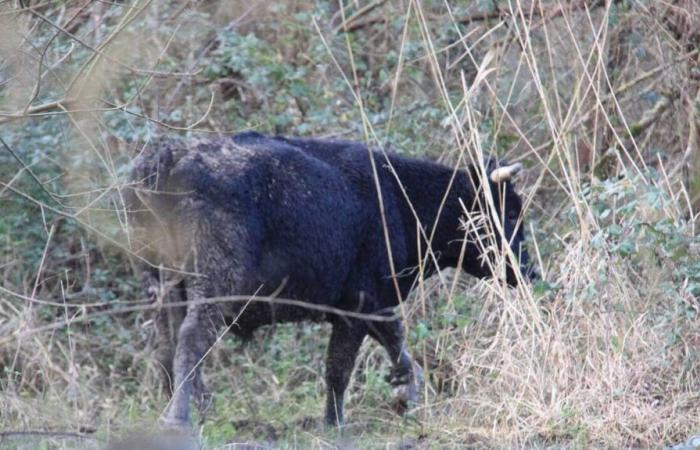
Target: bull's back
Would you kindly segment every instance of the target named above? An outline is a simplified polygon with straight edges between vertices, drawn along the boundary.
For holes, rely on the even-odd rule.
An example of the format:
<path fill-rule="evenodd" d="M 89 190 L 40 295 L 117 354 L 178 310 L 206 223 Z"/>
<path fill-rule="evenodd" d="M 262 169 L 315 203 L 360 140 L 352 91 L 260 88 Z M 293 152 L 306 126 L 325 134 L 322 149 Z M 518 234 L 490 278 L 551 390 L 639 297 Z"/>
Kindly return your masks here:
<path fill-rule="evenodd" d="M 191 150 L 175 164 L 169 179 L 169 189 L 183 193 L 182 217 L 189 216 L 196 222 L 195 233 L 208 234 L 197 239 L 217 248 L 215 253 L 231 256 L 225 263 L 238 273 L 221 276 L 226 284 L 218 291 L 244 290 L 236 293 L 263 293 L 278 292 L 281 296 L 315 303 L 336 304 L 340 301 L 342 288 L 353 265 L 366 223 L 367 206 L 338 169 L 296 147 L 255 135 L 252 139 L 245 136 L 207 142 Z M 196 204 L 196 213 L 187 209 Z"/>
<path fill-rule="evenodd" d="M 366 225 L 367 207 L 347 182 L 339 170 L 293 147 L 275 146 L 265 155 L 266 173 L 256 207 L 263 219 L 265 231 L 261 242 L 260 273 L 265 280 L 276 280 L 286 284 L 285 293 L 291 297 L 327 304 L 336 304 L 340 299 L 342 288 L 353 265 Z"/>

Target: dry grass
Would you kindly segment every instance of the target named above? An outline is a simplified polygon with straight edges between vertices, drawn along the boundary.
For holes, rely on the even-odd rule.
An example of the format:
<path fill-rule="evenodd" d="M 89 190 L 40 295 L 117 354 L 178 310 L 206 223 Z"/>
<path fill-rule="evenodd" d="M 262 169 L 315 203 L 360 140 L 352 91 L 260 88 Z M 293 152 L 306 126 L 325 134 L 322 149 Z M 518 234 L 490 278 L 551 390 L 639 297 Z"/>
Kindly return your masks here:
<path fill-rule="evenodd" d="M 276 334 L 263 332 L 244 350 L 226 339 L 206 361 L 216 405 L 200 431 L 205 447 L 224 448 L 224 443 L 247 439 L 283 447 L 341 447 L 394 448 L 401 443 L 425 447 L 546 448 L 659 448 L 686 439 L 700 425 L 700 248 L 696 226 L 700 198 L 697 72 L 698 7 L 693 0 L 604 2 L 507 0 L 478 10 L 434 1 L 348 2 L 347 11 L 306 1 L 285 2 L 285 7 L 221 1 L 202 6 L 184 2 L 132 2 L 127 8 L 99 2 L 34 3 L 35 12 L 15 13 L 10 1 L 0 7 L 0 124 L 27 142 L 45 132 L 39 123 L 56 123 L 71 148 L 44 149 L 34 160 L 29 150 L 17 151 L 24 167 L 0 172 L 0 205 L 25 222 L 0 222 L 6 234 L 0 264 L 0 446 L 15 448 L 94 448 L 130 429 L 150 428 L 166 403 L 150 355 L 148 314 L 117 314 L 85 319 L 84 313 L 140 304 L 119 196 L 126 161 L 156 127 L 163 133 L 223 132 L 250 125 L 276 131 L 281 125 L 265 125 L 265 116 L 289 115 L 285 131 L 309 122 L 313 134 L 346 134 L 372 142 L 417 140 L 430 149 L 403 149 L 462 165 L 495 153 L 527 164 L 519 182 L 531 223 L 531 247 L 547 282 L 512 290 L 491 281 L 473 281 L 450 271 L 423 282 L 402 310 L 410 331 L 411 346 L 427 377 L 423 402 L 405 419 L 391 412 L 389 387 L 380 379 L 389 367 L 380 349 L 366 343 L 349 394 L 349 426 L 343 437 L 319 428 L 325 329 L 317 325 L 280 326 Z M 321 87 L 331 117 L 313 115 L 303 96 L 280 107 L 245 65 L 228 75 L 203 76 L 224 44 L 210 34 L 227 26 L 262 38 L 273 73 L 285 60 L 304 67 L 307 84 Z M 50 47 L 55 30 L 37 15 L 62 24 L 66 46 Z M 68 431 L 77 435 L 3 435 L 1 431 Z M 22 226 L 36 229 L 29 240 L 13 241 Z M 434 108 L 436 118 L 417 111 L 414 100 Z M 32 184 L 30 171 L 44 183 L 41 189 Z M 231 122 L 232 110 L 247 118 Z M 429 121 L 432 132 L 419 127 Z"/>

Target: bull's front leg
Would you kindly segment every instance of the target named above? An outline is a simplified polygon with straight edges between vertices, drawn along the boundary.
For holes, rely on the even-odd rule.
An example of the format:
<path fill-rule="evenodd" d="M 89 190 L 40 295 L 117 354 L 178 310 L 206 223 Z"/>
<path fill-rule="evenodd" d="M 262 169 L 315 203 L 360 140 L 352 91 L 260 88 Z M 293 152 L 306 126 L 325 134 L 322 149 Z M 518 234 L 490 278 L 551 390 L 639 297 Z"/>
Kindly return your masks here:
<path fill-rule="evenodd" d="M 155 360 L 158 365 L 157 369 L 161 379 L 161 384 L 165 392 L 170 396 L 174 390 L 173 379 L 173 363 L 177 342 L 177 335 L 186 314 L 186 307 L 173 305 L 185 303 L 187 298 L 183 280 L 177 281 L 164 282 L 162 273 L 155 272 L 155 276 L 152 272 L 146 282 L 145 290 L 150 300 L 159 305 L 154 318 L 155 350 Z"/>
<path fill-rule="evenodd" d="M 343 414 L 344 394 L 349 382 L 354 366 L 358 351 L 367 333 L 366 326 L 356 321 L 349 321 L 341 317 L 334 322 L 327 352 L 326 369 L 326 387 L 327 393 L 325 413 L 325 423 L 330 426 L 343 426 Z"/>
<path fill-rule="evenodd" d="M 414 362 L 406 347 L 403 326 L 400 320 L 383 322 L 376 321 L 369 325 L 369 335 L 383 346 L 388 353 L 393 366 L 388 380 L 395 388 L 395 397 L 399 411 L 403 412 L 418 401 L 421 386 L 423 382 L 422 370 L 419 365 Z"/>

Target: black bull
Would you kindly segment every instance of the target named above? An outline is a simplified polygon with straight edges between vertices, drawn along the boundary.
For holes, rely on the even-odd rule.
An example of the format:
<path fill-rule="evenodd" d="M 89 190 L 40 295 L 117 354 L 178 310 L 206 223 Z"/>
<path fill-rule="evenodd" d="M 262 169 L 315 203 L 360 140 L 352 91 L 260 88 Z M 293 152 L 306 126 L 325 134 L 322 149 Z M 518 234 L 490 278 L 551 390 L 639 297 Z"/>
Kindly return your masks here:
<path fill-rule="evenodd" d="M 167 301 L 188 301 L 186 309 L 164 308 L 157 318 L 161 363 L 172 376 L 174 392 L 165 422 L 175 425 L 188 425 L 191 395 L 203 406 L 206 397 L 199 364 L 219 332 L 227 327 L 237 335 L 248 336 L 259 326 L 285 321 L 326 320 L 332 324 L 325 374 L 327 390 L 325 421 L 330 424 L 343 423 L 343 397 L 362 341 L 368 334 L 385 348 L 393 364 L 391 383 L 403 386 L 406 400 L 415 400 L 418 369 L 407 350 L 401 321 L 392 317 L 392 309 L 407 296 L 419 275 L 426 276 L 442 267 L 459 267 L 476 277 L 498 277 L 515 286 L 521 278 L 520 273 L 531 274 L 524 244 L 520 200 L 509 180 L 521 165 L 500 165 L 495 161 L 486 161 L 485 171 L 474 165 L 458 171 L 436 163 L 372 151 L 358 142 L 270 137 L 251 132 L 223 138 L 155 141 L 135 160 L 126 197 L 135 245 L 144 244 L 143 256 L 160 258 L 154 263 L 180 267 L 184 274 L 169 290 Z M 272 302 L 208 302 L 212 297 L 273 295 L 306 303 L 310 308 Z M 163 283 L 162 272 L 148 269 L 153 289 Z M 504 265 L 494 266 L 495 253 L 510 247 Z M 361 319 L 357 313 L 391 318 L 384 321 Z M 488 182 L 483 184 L 481 173 L 488 173 Z M 339 310 L 356 313 L 352 315 L 338 314 Z"/>

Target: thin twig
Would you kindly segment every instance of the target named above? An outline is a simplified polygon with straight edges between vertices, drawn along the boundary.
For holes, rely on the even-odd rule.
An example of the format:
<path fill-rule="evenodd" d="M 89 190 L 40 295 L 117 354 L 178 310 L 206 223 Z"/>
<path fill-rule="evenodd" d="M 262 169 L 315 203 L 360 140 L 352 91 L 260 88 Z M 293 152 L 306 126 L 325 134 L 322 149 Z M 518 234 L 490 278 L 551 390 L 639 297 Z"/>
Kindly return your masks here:
<path fill-rule="evenodd" d="M 368 14 L 383 4 L 387 0 L 375 0 L 375 1 L 362 7 L 359 9 L 349 17 L 345 18 L 344 15 L 344 11 L 341 10 L 342 15 L 342 19 L 341 23 L 334 28 L 333 32 L 338 33 L 342 31 L 351 31 L 354 23 L 360 18 Z M 343 5 L 341 1 L 341 9 L 344 8 L 344 3 Z"/>
<path fill-rule="evenodd" d="M 82 439 L 103 442 L 102 440 L 94 436 L 76 432 L 58 431 L 30 430 L 8 430 L 4 431 L 0 431 L 0 442 L 8 438 L 12 438 L 32 436 L 49 437 Z"/>
<path fill-rule="evenodd" d="M 47 190 L 44 185 L 34 172 L 31 169 L 21 158 L 6 142 L 1 136 L 0 139 L 0 143 L 14 158 L 36 183 L 42 191 L 48 195 L 50 199 L 60 206 L 63 207 L 61 202 L 55 198 L 54 194 Z"/>
<path fill-rule="evenodd" d="M 384 322 L 390 322 L 398 319 L 392 308 L 385 310 L 393 314 L 382 314 L 383 310 L 376 313 L 364 313 L 298 300 L 268 296 L 232 295 L 228 296 L 212 297 L 199 300 L 192 300 L 173 302 L 144 304 L 115 309 L 104 310 L 86 313 L 78 317 L 57 321 L 25 331 L 16 330 L 0 341 L 0 346 L 6 345 L 17 339 L 23 339 L 36 334 L 63 328 L 76 323 L 88 322 L 98 317 L 135 313 L 165 308 L 189 307 L 198 305 L 232 303 L 262 302 L 271 304 L 297 307 L 321 313 L 367 321 Z"/>

